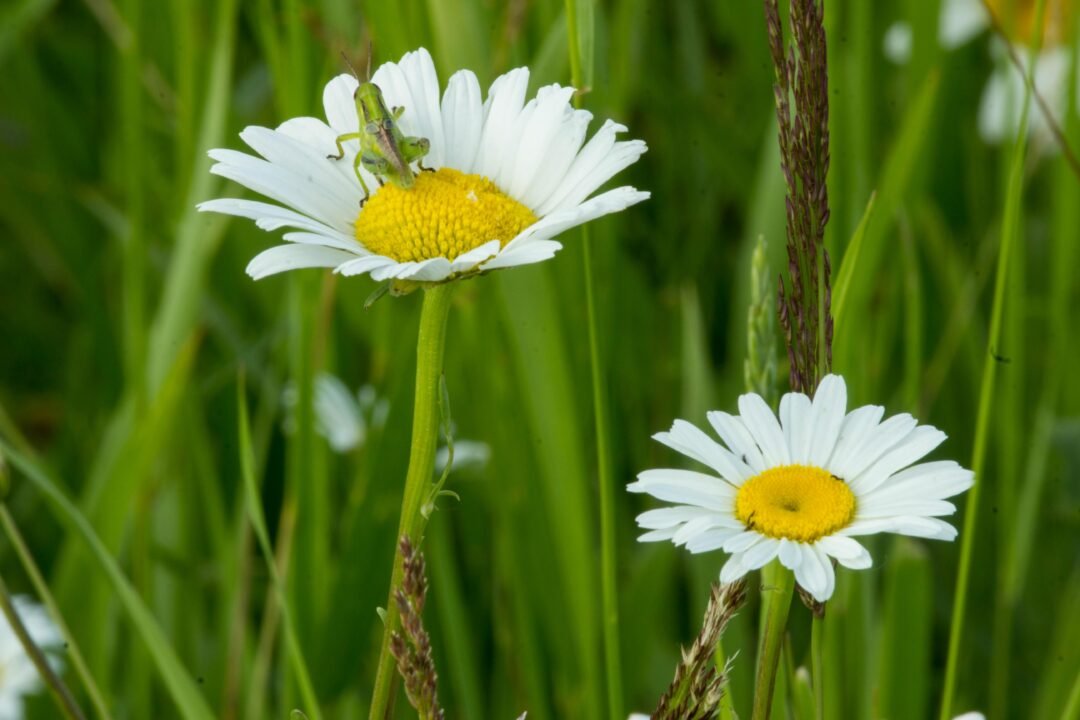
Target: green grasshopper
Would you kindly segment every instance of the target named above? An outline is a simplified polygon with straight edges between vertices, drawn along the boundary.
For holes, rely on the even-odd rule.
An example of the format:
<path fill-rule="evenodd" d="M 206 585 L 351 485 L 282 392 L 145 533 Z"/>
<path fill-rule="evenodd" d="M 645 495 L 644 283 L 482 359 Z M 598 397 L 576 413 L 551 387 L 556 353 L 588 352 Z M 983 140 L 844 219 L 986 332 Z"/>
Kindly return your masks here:
<path fill-rule="evenodd" d="M 384 178 L 404 189 L 411 189 L 415 182 L 415 175 L 410 163 L 421 161 L 431 148 L 428 138 L 404 136 L 396 124 L 406 109 L 402 107 L 395 107 L 392 112 L 388 110 L 379 87 L 370 81 L 361 81 L 353 68 L 353 73 L 359 83 L 354 95 L 360 128 L 358 132 L 342 134 L 336 138 L 337 154 L 328 155 L 328 159 L 339 160 L 344 157 L 343 141 L 359 140 L 360 150 L 354 161 L 354 170 L 366 196 L 361 201 L 361 207 L 371 194 L 360 172 L 361 165 L 375 176 L 381 187 L 384 183 Z M 420 170 L 427 170 L 419 163 Z"/>

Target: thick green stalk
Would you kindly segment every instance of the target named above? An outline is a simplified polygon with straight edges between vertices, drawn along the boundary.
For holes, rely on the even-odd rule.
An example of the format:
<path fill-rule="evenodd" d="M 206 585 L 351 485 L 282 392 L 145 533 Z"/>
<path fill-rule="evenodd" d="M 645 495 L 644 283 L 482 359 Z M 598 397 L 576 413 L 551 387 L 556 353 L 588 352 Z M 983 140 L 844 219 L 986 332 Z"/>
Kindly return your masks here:
<path fill-rule="evenodd" d="M 776 677 L 787 620 L 794 588 L 794 573 L 781 565 L 778 559 L 774 559 L 761 572 L 763 607 L 763 626 L 759 644 L 752 715 L 752 720 L 769 720 L 771 712 Z"/>
<path fill-rule="evenodd" d="M 412 440 L 408 472 L 406 478 L 397 537 L 408 536 L 416 549 L 420 547 L 425 520 L 420 510 L 430 490 L 438 435 L 439 417 L 439 390 L 442 371 L 448 313 L 453 283 L 435 286 L 425 291 L 419 326 Z M 374 690 L 369 713 L 369 720 L 381 720 L 387 716 L 392 688 L 396 677 L 393 658 L 389 647 L 391 634 L 399 625 L 399 614 L 393 596 L 403 577 L 403 565 L 400 550 L 396 552 L 384 618 L 384 630 Z"/>

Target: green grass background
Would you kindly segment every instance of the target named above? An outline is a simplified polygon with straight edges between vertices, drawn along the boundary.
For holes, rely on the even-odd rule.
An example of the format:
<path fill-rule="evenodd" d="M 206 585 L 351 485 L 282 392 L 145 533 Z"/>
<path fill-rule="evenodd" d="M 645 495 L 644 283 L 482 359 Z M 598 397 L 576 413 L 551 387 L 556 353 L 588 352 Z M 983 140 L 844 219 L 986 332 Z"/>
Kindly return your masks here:
<path fill-rule="evenodd" d="M 283 718 L 302 703 L 270 579 L 245 507 L 241 457 L 249 450 L 273 546 L 286 576 L 296 634 L 325 718 L 362 717 L 370 693 L 408 446 L 419 296 L 384 300 L 364 311 L 373 283 L 308 270 L 252 283 L 242 271 L 250 257 L 277 240 L 248 222 L 194 213 L 195 202 L 241 191 L 208 174 L 208 148 L 240 148 L 239 129 L 321 112 L 322 85 L 373 40 L 377 63 L 422 45 L 431 50 L 443 81 L 459 66 L 474 69 L 484 87 L 502 71 L 527 63 L 535 87 L 569 80 L 565 8 L 559 0 L 167 0 L 8 0 L 0 10 L 0 432 L 11 477 L 7 502 L 116 718 Z M 993 65 L 985 36 L 952 53 L 936 48 L 936 2 L 827 2 L 832 144 L 830 248 L 836 271 L 872 195 L 876 194 L 835 338 L 835 368 L 847 377 L 851 400 L 914 413 L 950 435 L 936 455 L 970 463 L 981 396 L 988 419 L 978 521 L 954 709 L 982 709 L 995 718 L 1077 718 L 1080 658 L 1080 382 L 1076 381 L 1080 182 L 1058 153 L 1028 151 L 1008 182 L 1012 147 L 987 147 L 975 133 L 978 100 Z M 768 239 L 774 276 L 782 270 L 784 208 L 761 4 L 686 0 L 586 0 L 580 9 L 590 111 L 626 123 L 650 152 L 619 179 L 652 192 L 652 200 L 591 228 L 616 504 L 624 708 L 650 711 L 695 632 L 723 554 L 692 557 L 668 544 L 638 545 L 632 517 L 655 503 L 620 491 L 638 470 L 682 461 L 649 437 L 679 416 L 703 424 L 706 409 L 732 409 L 743 384 L 750 252 L 759 233 Z M 572 231 L 555 261 L 460 284 L 452 307 L 445 369 L 458 436 L 489 443 L 494 454 L 484 471 L 455 473 L 426 538 L 432 592 L 427 614 L 449 718 L 597 718 L 607 716 L 600 628 L 599 508 L 580 235 Z M 827 717 L 904 719 L 934 716 L 942 688 L 959 545 L 880 537 L 871 541 L 875 569 L 841 575 L 826 621 Z M 356 453 L 336 456 L 313 430 L 311 377 L 322 370 L 374 387 L 391 404 L 387 424 Z M 730 687 L 740 716 L 749 717 L 758 593 L 723 642 L 735 660 Z M 790 694 L 796 666 L 809 664 L 809 613 L 796 605 L 779 688 Z M 881 53 L 882 33 L 899 18 L 913 24 L 914 59 L 897 69 Z M 7 535 L 0 542 L 0 571 L 9 587 L 34 592 Z M 1007 261 L 1000 342 L 987 357 L 998 261 Z M 300 390 L 296 432 L 283 432 L 282 389 L 291 379 Z M 238 433 L 237 382 L 245 373 L 250 445 Z M 55 717 L 56 707 L 43 695 L 30 705 L 31 717 Z M 992 393 L 980 391 L 986 362 L 997 364 Z M 1015 233 L 1006 257 L 998 258 L 1003 232 Z M 70 669 L 64 677 L 85 702 L 85 690 Z M 1080 145 L 1075 111 L 1065 130 Z M 775 716 L 798 712 L 781 698 Z M 87 521 L 102 545 L 90 550 Z"/>

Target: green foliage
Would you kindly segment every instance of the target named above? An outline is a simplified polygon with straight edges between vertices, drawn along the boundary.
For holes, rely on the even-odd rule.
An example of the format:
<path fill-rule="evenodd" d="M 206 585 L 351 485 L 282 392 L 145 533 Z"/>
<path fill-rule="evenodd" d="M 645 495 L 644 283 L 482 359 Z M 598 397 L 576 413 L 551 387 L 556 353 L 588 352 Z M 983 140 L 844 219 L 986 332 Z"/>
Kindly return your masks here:
<path fill-rule="evenodd" d="M 360 717 L 371 695 L 409 446 L 420 294 L 363 305 L 374 284 L 310 271 L 251 283 L 242 268 L 274 239 L 249 223 L 196 213 L 196 202 L 240 191 L 208 173 L 207 148 L 243 146 L 236 133 L 251 123 L 272 127 L 294 115 L 320 115 L 323 84 L 373 41 L 376 64 L 422 45 L 432 50 L 443 82 L 460 66 L 475 70 L 484 89 L 500 73 L 523 63 L 533 67 L 531 88 L 570 79 L 565 2 L 275 0 L 64 3 L 18 0 L 0 9 L 0 268 L 0 440 L 10 491 L 6 500 L 109 706 L 117 716 L 201 718 Z M 1078 183 L 1061 154 L 1033 145 L 1022 159 L 979 139 L 976 119 L 982 87 L 992 68 L 985 35 L 952 52 L 935 47 L 937 16 L 922 2 L 828 2 L 832 220 L 825 236 L 834 267 L 835 369 L 847 377 L 852 401 L 913 413 L 950 434 L 936 457 L 971 458 L 981 404 L 984 453 L 953 711 L 988 710 L 1001 717 L 1065 718 L 1078 700 L 1080 574 L 1073 551 L 1080 523 L 1080 385 L 1076 378 Z M 771 70 L 761 4 L 686 0 L 573 2 L 587 109 L 624 123 L 651 148 L 624 180 L 654 194 L 650 201 L 590 227 L 597 335 L 606 398 L 625 707 L 653 709 L 699 622 L 723 556 L 636 543 L 633 517 L 650 503 L 619 491 L 640 470 L 679 461 L 649 436 L 680 416 L 704 426 L 706 409 L 732 410 L 744 384 L 752 250 L 765 235 L 772 291 L 783 262 L 784 185 L 777 158 Z M 554 261 L 461 283 L 454 293 L 444 362 L 456 437 L 487 442 L 493 454 L 485 468 L 454 470 L 428 526 L 425 548 L 431 584 L 425 621 L 440 674 L 439 698 L 450 718 L 598 718 L 606 716 L 597 466 L 581 237 L 571 232 Z M 940 704 L 960 545 L 885 538 L 871 545 L 876 568 L 858 574 L 841 570 L 823 630 L 827 718 L 928 717 Z M 354 452 L 335 454 L 318 434 L 311 406 L 318 371 L 373 386 L 390 411 Z M 761 593 L 752 581 L 747 604 L 723 636 L 734 709 L 749 718 Z M 810 706 L 810 613 L 793 603 L 775 705 L 804 716 Z M 909 19 L 917 51 L 908 66 L 891 66 L 879 50 L 887 26 Z M 2 543 L 0 573 L 13 592 L 34 592 L 17 552 Z M 987 354 L 1001 248 L 1010 270 L 999 291 L 1001 336 Z M 252 492 L 262 508 L 269 553 L 252 524 Z M 290 384 L 298 409 L 287 430 L 281 393 Z M 43 696 L 29 705 L 30 717 L 50 717 L 55 707 Z M 284 569 L 282 602 L 264 559 Z M 91 703 L 71 672 L 65 678 L 85 709 Z M 981 390 L 984 363 L 997 373 L 991 390 Z M 236 380 L 243 366 L 248 386 L 238 407 Z M 1080 146 L 1075 114 L 1065 131 Z"/>

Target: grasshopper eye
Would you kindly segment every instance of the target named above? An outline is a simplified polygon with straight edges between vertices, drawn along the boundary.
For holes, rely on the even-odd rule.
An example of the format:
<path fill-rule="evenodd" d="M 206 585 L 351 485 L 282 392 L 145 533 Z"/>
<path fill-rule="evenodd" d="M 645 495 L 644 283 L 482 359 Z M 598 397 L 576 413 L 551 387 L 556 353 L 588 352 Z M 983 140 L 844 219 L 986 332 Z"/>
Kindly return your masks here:
<path fill-rule="evenodd" d="M 379 127 L 378 123 L 374 122 L 369 122 L 365 124 L 364 130 L 366 134 L 372 135 L 376 135 L 379 131 Z"/>
<path fill-rule="evenodd" d="M 393 120 L 389 118 L 385 118 L 382 122 L 382 127 L 386 130 L 392 130 L 394 125 Z"/>

